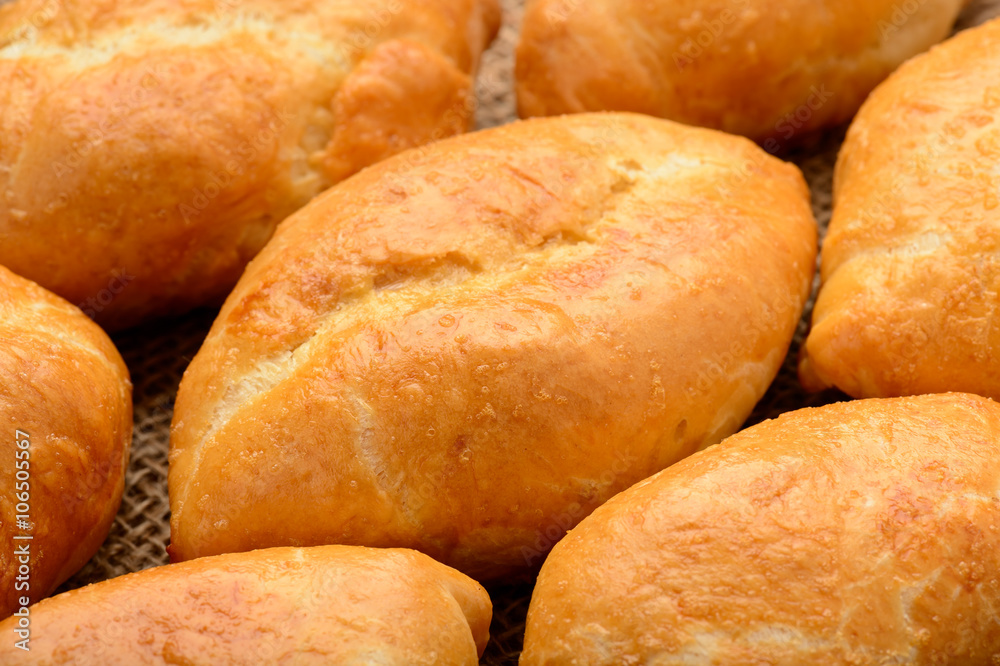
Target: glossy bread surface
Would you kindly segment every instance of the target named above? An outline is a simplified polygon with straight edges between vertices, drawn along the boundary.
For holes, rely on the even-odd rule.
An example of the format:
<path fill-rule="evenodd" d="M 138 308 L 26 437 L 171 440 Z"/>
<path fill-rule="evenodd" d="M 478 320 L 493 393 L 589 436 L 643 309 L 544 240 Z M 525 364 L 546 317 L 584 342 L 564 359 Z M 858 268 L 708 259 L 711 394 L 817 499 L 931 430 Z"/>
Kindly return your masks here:
<path fill-rule="evenodd" d="M 858 401 L 793 412 L 746 430 L 620 494 L 589 517 L 556 546 L 540 572 L 528 616 L 522 665 L 549 664 L 822 664 L 832 666 L 867 664 L 996 664 L 1000 652 L 1000 405 L 983 398 L 960 393 L 895 399 Z"/>
<path fill-rule="evenodd" d="M 147 318 L 222 300 L 281 220 L 331 185 L 387 155 L 465 130 L 471 125 L 470 76 L 499 23 L 497 0 L 19 0 L 0 9 L 0 263 L 76 303 L 106 327 L 122 328 Z"/>
<path fill-rule="evenodd" d="M 607 114 L 529 121 L 442 142 L 378 164 L 327 192 L 284 224 L 232 293 L 180 385 L 171 437 L 172 556 L 176 559 L 275 545 L 337 543 L 417 548 L 476 577 L 494 577 L 537 563 L 557 537 L 613 494 L 738 428 L 778 371 L 800 314 L 812 278 L 816 233 L 801 173 L 742 139 L 641 116 Z"/>
<path fill-rule="evenodd" d="M 997 324 L 1000 281 L 1000 117 L 1000 19 L 965 32 L 905 65 L 872 95 L 852 125 L 837 164 L 834 212 L 822 257 L 822 284 L 799 372 L 805 385 L 813 389 L 834 386 L 855 397 L 882 397 L 960 390 L 1000 399 L 1000 328 Z"/>
<path fill-rule="evenodd" d="M 164 665 L 211 666 L 222 664 L 356 664 L 474 666 L 488 641 L 492 605 L 484 588 L 468 578 L 414 551 L 329 546 L 308 549 L 284 548 L 215 557 L 133 573 L 53 597 L 31 608 L 31 652 L 16 650 L 11 639 L 0 642 L 0 664 L 156 666 Z M 14 617 L 0 624 L 4 636 L 13 636 Z"/>
<path fill-rule="evenodd" d="M 947 36 L 965 0 L 704 0 L 528 0 L 517 56 L 517 93 L 521 117 L 605 110 L 638 112 L 744 135 L 762 142 L 770 152 L 786 149 L 803 134 L 848 121 L 870 91 L 902 62 Z"/>
<path fill-rule="evenodd" d="M 52 592 L 87 562 L 107 536 L 121 499 L 132 432 L 131 384 L 124 362 L 107 335 L 77 309 L 38 286 L 0 267 L 0 494 L 0 619 L 20 608 L 21 596 L 36 602 Z M 17 520 L 21 500 L 26 500 L 29 527 L 20 526 Z M 14 539 L 27 534 L 31 539 Z M 28 442 L 27 449 L 17 443 Z"/>

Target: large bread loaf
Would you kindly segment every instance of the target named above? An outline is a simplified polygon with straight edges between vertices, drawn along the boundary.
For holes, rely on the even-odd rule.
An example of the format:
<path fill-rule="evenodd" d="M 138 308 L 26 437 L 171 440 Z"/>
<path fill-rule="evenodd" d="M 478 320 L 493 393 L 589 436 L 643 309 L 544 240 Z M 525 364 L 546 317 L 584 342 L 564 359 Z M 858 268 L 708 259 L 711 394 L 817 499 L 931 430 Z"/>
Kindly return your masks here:
<path fill-rule="evenodd" d="M 374 664 L 398 666 L 475 666 L 489 639 L 491 604 L 485 589 L 467 577 L 413 551 L 329 546 L 308 549 L 282 548 L 208 558 L 133 573 L 59 595 L 30 608 L 30 636 L 24 650 L 15 644 L 18 617 L 0 624 L 5 639 L 0 644 L 0 664 L 42 666 L 173 666 L 216 666 L 220 664 Z"/>
<path fill-rule="evenodd" d="M 283 544 L 343 543 L 417 548 L 474 576 L 489 577 L 535 564 L 566 529 L 623 488 L 737 430 L 778 371 L 798 320 L 813 274 L 816 233 L 802 174 L 743 139 L 641 116 L 607 114 L 525 122 L 446 141 L 387 160 L 330 190 L 286 222 L 242 278 L 182 381 L 174 413 L 169 480 L 172 515 L 171 555 L 176 559 Z"/>
<path fill-rule="evenodd" d="M 732 0 L 528 0 L 517 58 L 518 107 L 522 117 L 605 110 L 638 112 L 750 136 L 772 153 L 789 148 L 805 134 L 850 120 L 870 91 L 902 62 L 946 37 L 966 0 Z"/>
<path fill-rule="evenodd" d="M 872 95 L 852 125 L 837 163 L 834 211 L 822 258 L 823 283 L 813 315 L 813 327 L 806 342 L 800 372 L 806 388 L 819 389 L 833 386 L 856 397 L 885 397 L 960 390 L 1000 399 L 1000 329 L 997 325 L 1000 287 L 1000 133 L 1000 19 L 965 32 L 904 66 Z"/>
<path fill-rule="evenodd" d="M 105 540 L 121 500 L 132 434 L 131 384 L 124 362 L 107 335 L 75 307 L 0 266 L 0 526 L 0 619 L 49 594 L 85 564 Z"/>
<path fill-rule="evenodd" d="M 831 666 L 870 664 L 960 664 L 990 666 L 1000 661 L 1000 405 L 972 395 L 950 394 L 897 399 L 859 401 L 794 412 L 748 429 L 618 495 L 582 523 L 557 545 L 542 568 L 529 610 L 522 664 L 661 664 L 665 666 L 747 664 L 820 664 Z"/>
<path fill-rule="evenodd" d="M 471 72 L 499 24 L 497 0 L 19 0 L 0 9 L 0 263 L 70 300 L 107 327 L 124 327 L 146 318 L 224 299 L 248 261 L 265 244 L 278 222 L 335 182 L 390 154 L 466 130 L 472 121 Z"/>

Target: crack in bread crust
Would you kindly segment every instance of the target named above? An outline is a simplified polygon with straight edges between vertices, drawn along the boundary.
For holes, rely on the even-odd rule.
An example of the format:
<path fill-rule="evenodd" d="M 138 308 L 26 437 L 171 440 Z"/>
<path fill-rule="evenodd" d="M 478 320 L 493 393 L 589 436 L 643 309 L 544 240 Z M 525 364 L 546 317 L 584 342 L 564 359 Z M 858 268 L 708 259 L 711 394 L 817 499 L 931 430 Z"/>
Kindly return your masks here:
<path fill-rule="evenodd" d="M 218 549 L 261 548 L 270 537 L 304 543 L 328 539 L 376 545 L 406 543 L 490 577 L 520 561 L 519 544 L 541 526 L 531 522 L 578 504 L 584 514 L 627 485 L 737 428 L 777 370 L 808 292 L 815 254 L 815 229 L 800 173 L 743 140 L 632 115 L 595 115 L 524 123 L 451 140 L 395 157 L 332 189 L 283 224 L 225 304 L 178 394 L 171 444 L 172 557 L 183 559 Z M 285 511 L 284 493 L 308 498 L 317 517 L 309 527 Z M 251 531 L 241 527 L 245 516 L 265 507 Z M 755 269 L 735 276 L 729 269 L 745 262 Z"/>
<path fill-rule="evenodd" d="M 459 250 L 417 265 L 387 265 L 370 277 L 372 287 L 366 292 L 337 302 L 333 310 L 316 314 L 315 331 L 307 340 L 269 358 L 258 361 L 257 368 L 227 389 L 225 394 L 213 409 L 212 426 L 195 445 L 193 482 L 200 466 L 201 450 L 242 411 L 251 411 L 254 407 L 256 398 L 266 397 L 270 391 L 293 376 L 297 370 L 313 361 L 312 352 L 315 341 L 337 335 L 337 331 L 348 330 L 365 321 L 372 312 L 385 307 L 387 298 L 405 302 L 416 296 L 447 302 L 449 295 L 462 294 L 471 298 L 478 291 L 485 294 L 497 291 L 497 282 L 518 280 L 527 271 L 539 272 L 551 269 L 558 265 L 583 261 L 593 248 L 580 247 L 593 243 L 586 235 L 588 230 L 600 224 L 600 220 L 582 230 L 560 231 L 544 237 L 538 245 L 527 248 L 488 268 L 479 265 L 474 258 L 464 256 Z M 608 209 L 614 208 L 611 203 L 620 192 L 608 192 Z"/>

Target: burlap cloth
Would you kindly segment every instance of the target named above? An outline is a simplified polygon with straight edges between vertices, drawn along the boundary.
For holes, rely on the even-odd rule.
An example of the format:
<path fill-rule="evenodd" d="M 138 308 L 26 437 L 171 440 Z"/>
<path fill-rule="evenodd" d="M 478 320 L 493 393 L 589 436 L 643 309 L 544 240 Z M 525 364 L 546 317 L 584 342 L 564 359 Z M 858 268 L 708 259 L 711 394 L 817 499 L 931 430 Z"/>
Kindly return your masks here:
<path fill-rule="evenodd" d="M 110 535 L 97 555 L 75 576 L 63 586 L 64 590 L 167 563 L 165 548 L 169 539 L 169 508 L 166 487 L 168 439 L 174 395 L 185 367 L 198 349 L 215 315 L 210 311 L 200 311 L 178 319 L 128 331 L 115 339 L 130 369 L 134 384 L 135 420 L 130 467 L 127 474 L 125 496 Z M 477 117 L 480 127 L 490 127 L 515 120 L 515 107 L 512 81 L 513 55 L 521 14 L 521 0 L 504 0 L 505 22 L 497 42 L 485 57 L 478 85 L 480 104 Z M 515 664 L 521 647 L 525 617 L 531 590 L 529 585 L 491 588 L 494 605 L 494 618 L 491 643 L 482 661 L 486 664 Z M 842 128 L 817 139 L 788 158 L 800 165 L 812 188 L 814 212 L 823 231 L 830 217 L 832 167 L 843 135 Z M 841 399 L 837 393 L 807 395 L 799 388 L 795 372 L 795 361 L 809 314 L 807 310 L 782 371 L 750 420 L 751 424 L 787 411 Z M 960 29 L 1000 15 L 1000 0 L 977 0 L 965 11 L 959 24 Z"/>

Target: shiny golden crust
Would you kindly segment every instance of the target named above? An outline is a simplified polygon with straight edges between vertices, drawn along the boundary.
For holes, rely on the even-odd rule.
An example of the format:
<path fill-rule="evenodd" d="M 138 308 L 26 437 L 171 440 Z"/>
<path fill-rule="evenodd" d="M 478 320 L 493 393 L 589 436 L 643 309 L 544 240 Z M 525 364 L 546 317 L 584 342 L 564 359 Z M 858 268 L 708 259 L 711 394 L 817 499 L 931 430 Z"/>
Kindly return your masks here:
<path fill-rule="evenodd" d="M 87 562 L 105 539 L 120 503 L 131 438 L 132 415 L 131 388 L 125 364 L 106 334 L 77 309 L 48 292 L 0 267 L 0 421 L 3 425 L 0 446 L 0 619 L 19 608 L 22 595 L 36 601 L 48 595 Z M 19 529 L 16 522 L 19 487 L 17 471 L 27 472 L 30 531 Z M 29 544 L 29 580 L 18 580 L 20 562 L 15 557 L 15 548 Z M 19 452 L 17 430 L 28 434 L 29 445 L 26 470 Z M 14 541 L 14 535 L 32 534 L 31 541 Z"/>
<path fill-rule="evenodd" d="M 11 639 L 0 642 L 0 663 L 58 666 L 62 664 L 117 664 L 135 666 L 175 664 L 215 666 L 219 664 L 330 664 L 475 665 L 489 638 L 491 603 L 485 590 L 474 581 L 414 551 L 328 546 L 308 549 L 282 548 L 208 558 L 146 570 L 59 595 L 31 608 L 31 653 L 16 650 Z M 4 636 L 13 636 L 14 617 L 0 624 Z"/>
<path fill-rule="evenodd" d="M 517 54 L 517 93 L 521 117 L 603 110 L 633 111 L 749 136 L 775 152 L 796 136 L 848 121 L 870 91 L 904 60 L 946 37 L 964 0 L 824 0 L 673 0 L 665 3 L 646 0 L 529 0 Z"/>
<path fill-rule="evenodd" d="M 786 352 L 812 277 L 816 235 L 802 174 L 742 139 L 632 114 L 596 114 L 524 122 L 447 141 L 393 158 L 333 188 L 284 224 L 232 293 L 181 384 L 174 416 L 169 476 L 174 560 L 274 545 L 309 545 L 329 542 L 417 548 L 476 577 L 489 578 L 536 563 L 558 535 L 612 495 L 690 453 L 737 430 L 773 378 Z"/>
<path fill-rule="evenodd" d="M 333 183 L 390 154 L 468 129 L 470 74 L 498 26 L 497 0 L 19 0 L 0 10 L 0 262 L 87 309 L 106 327 L 124 327 L 145 318 L 223 299 L 279 221 Z M 111 284 L 120 291 L 110 303 L 100 296 Z"/>
<path fill-rule="evenodd" d="M 871 96 L 852 126 L 837 165 L 834 215 L 821 257 L 823 282 L 800 369 L 803 383 L 814 390 L 832 385 L 856 397 L 884 397 L 960 390 L 1000 399 L 1000 328 L 996 323 L 1000 285 L 1000 122 L 1000 20 L 958 35 L 928 54 L 906 64 Z"/>
<path fill-rule="evenodd" d="M 881 664 L 996 664 L 1000 656 L 1000 405 L 974 395 L 953 394 L 845 403 L 791 413 L 749 429 L 660 473 L 609 501 L 558 544 L 542 568 L 529 611 L 522 664 L 821 664 L 825 666 Z"/>

